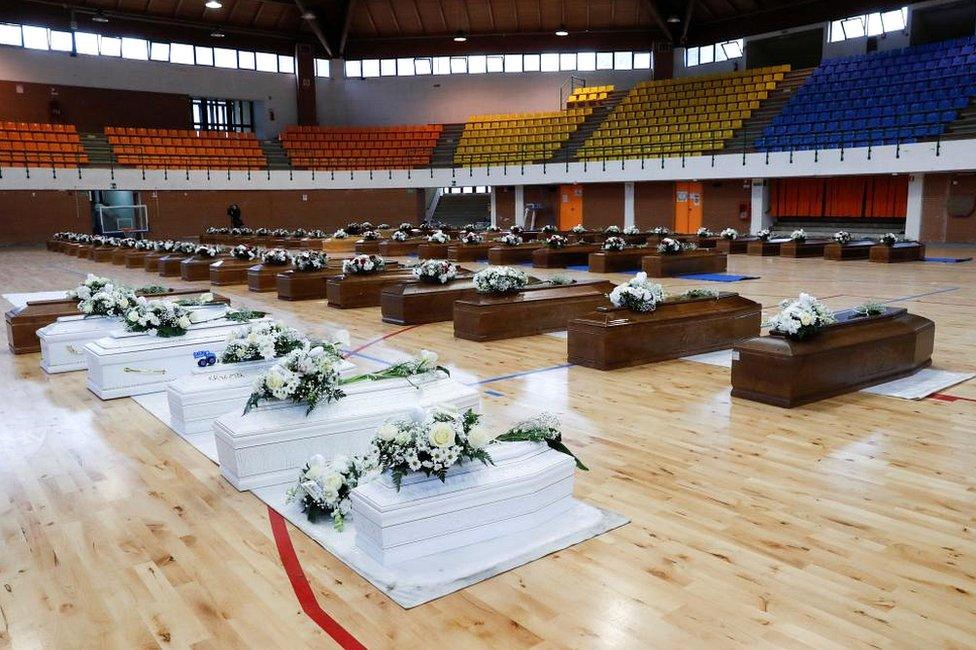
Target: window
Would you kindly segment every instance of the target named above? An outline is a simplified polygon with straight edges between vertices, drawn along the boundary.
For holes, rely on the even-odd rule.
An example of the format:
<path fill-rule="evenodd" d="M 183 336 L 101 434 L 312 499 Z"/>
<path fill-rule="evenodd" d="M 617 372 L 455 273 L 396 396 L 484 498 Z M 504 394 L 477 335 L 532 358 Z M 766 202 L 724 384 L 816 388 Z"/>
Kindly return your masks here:
<path fill-rule="evenodd" d="M 424 57 L 420 58 L 416 58 L 414 65 L 416 75 L 429 75 L 433 74 L 433 60 L 429 57 Z"/>
<path fill-rule="evenodd" d="M 50 44 L 50 49 L 54 51 L 70 52 L 73 48 L 73 38 L 71 33 L 51 30 L 49 34 Z"/>
<path fill-rule="evenodd" d="M 213 58 L 215 67 L 236 69 L 238 66 L 238 58 L 236 50 L 221 48 L 213 48 Z"/>
<path fill-rule="evenodd" d="M 577 54 L 577 70 L 582 71 L 592 71 L 596 70 L 596 52 L 581 52 Z"/>
<path fill-rule="evenodd" d="M 577 57 L 576 53 L 561 53 L 559 60 L 559 67 L 560 71 L 575 71 L 577 68 Z"/>
<path fill-rule="evenodd" d="M 214 66 L 213 49 L 208 47 L 197 46 L 194 49 L 195 59 L 196 65 Z"/>
<path fill-rule="evenodd" d="M 191 104 L 195 130 L 207 130 L 253 132 L 253 102 L 245 100 L 198 98 L 192 98 Z"/>
<path fill-rule="evenodd" d="M 509 54 L 504 56 L 504 71 L 507 73 L 519 73 L 523 72 L 523 57 L 519 54 Z"/>
<path fill-rule="evenodd" d="M 380 61 L 380 76 L 396 76 L 397 72 L 396 59 L 384 59 Z"/>
<path fill-rule="evenodd" d="M 633 69 L 651 69 L 652 65 L 651 52 L 635 52 L 633 55 Z"/>
<path fill-rule="evenodd" d="M 541 70 L 541 56 L 538 54 L 526 54 L 523 58 L 523 68 L 525 72 L 537 72 Z"/>
<path fill-rule="evenodd" d="M 174 63 L 192 65 L 194 64 L 194 55 L 193 46 L 186 44 L 173 43 L 170 47 L 170 61 Z"/>
<path fill-rule="evenodd" d="M 0 24 L 0 44 L 17 46 L 19 47 L 23 45 L 21 26 L 13 24 Z"/>
<path fill-rule="evenodd" d="M 613 69 L 613 53 L 605 52 L 599 52 L 596 57 L 597 61 L 597 70 L 609 70 Z"/>
<path fill-rule="evenodd" d="M 150 59 L 154 61 L 169 62 L 170 60 L 170 45 L 166 43 L 159 43 L 153 42 L 150 46 Z"/>
<path fill-rule="evenodd" d="M 616 52 L 614 55 L 614 70 L 631 70 L 633 67 L 633 56 L 632 52 Z"/>
<path fill-rule="evenodd" d="M 255 53 L 256 63 L 256 70 L 263 72 L 278 72 L 278 58 L 276 55 L 267 53 Z"/>
<path fill-rule="evenodd" d="M 112 37 L 99 36 L 99 54 L 103 56 L 120 57 L 121 55 L 121 39 Z"/>
<path fill-rule="evenodd" d="M 501 55 L 490 55 L 486 57 L 487 71 L 489 73 L 496 73 L 504 71 L 504 57 Z"/>
<path fill-rule="evenodd" d="M 416 64 L 414 59 L 410 58 L 401 58 L 396 60 L 396 72 L 397 76 L 414 76 L 415 74 Z"/>
<path fill-rule="evenodd" d="M 252 70 L 256 70 L 256 66 L 255 53 L 248 51 L 238 51 L 238 65 L 239 69 Z"/>
<path fill-rule="evenodd" d="M 356 78 L 362 76 L 362 67 L 360 61 L 345 61 L 345 76 L 348 78 Z"/>
<path fill-rule="evenodd" d="M 686 67 L 690 67 L 740 58 L 743 52 L 744 39 L 737 39 L 710 45 L 690 48 L 686 48 L 685 53 L 685 63 Z M 635 63 L 634 67 L 637 68 L 637 56 L 635 53 Z"/>
<path fill-rule="evenodd" d="M 362 76 L 366 78 L 380 77 L 380 65 L 378 60 L 372 59 L 374 60 L 364 60 L 362 63 Z"/>
<path fill-rule="evenodd" d="M 99 51 L 99 40 L 97 34 L 81 32 L 74 32 L 76 52 L 80 54 L 91 55 L 98 55 Z"/>
<path fill-rule="evenodd" d="M 294 57 L 290 56 L 278 55 L 278 71 L 282 73 L 295 74 L 295 68 Z"/>
<path fill-rule="evenodd" d="M 908 10 L 906 6 L 892 11 L 880 12 L 855 16 L 831 22 L 829 28 L 829 42 L 836 42 L 868 36 L 878 35 L 890 32 L 905 30 L 907 28 Z"/>
<path fill-rule="evenodd" d="M 450 61 L 449 57 L 434 57 L 433 62 L 433 75 L 439 75 L 450 74 Z"/>
<path fill-rule="evenodd" d="M 541 61 L 541 72 L 552 72 L 559 71 L 559 55 L 555 53 L 546 53 L 541 55 L 540 59 Z"/>
<path fill-rule="evenodd" d="M 148 60 L 149 56 L 148 51 L 148 42 L 142 39 L 123 37 L 121 45 L 121 54 L 123 58 L 135 60 Z"/>
<path fill-rule="evenodd" d="M 23 46 L 30 49 L 47 50 L 49 49 L 48 37 L 46 28 L 25 25 L 22 29 L 23 31 Z"/>
<path fill-rule="evenodd" d="M 483 74 L 487 72 L 487 61 L 485 55 L 474 55 L 468 57 L 468 74 Z"/>
<path fill-rule="evenodd" d="M 467 57 L 461 56 L 457 56 L 453 57 L 450 57 L 450 74 L 462 74 L 467 73 L 468 63 Z"/>
<path fill-rule="evenodd" d="M 330 77 L 330 64 L 329 60 L 316 58 L 315 61 L 315 77 Z"/>

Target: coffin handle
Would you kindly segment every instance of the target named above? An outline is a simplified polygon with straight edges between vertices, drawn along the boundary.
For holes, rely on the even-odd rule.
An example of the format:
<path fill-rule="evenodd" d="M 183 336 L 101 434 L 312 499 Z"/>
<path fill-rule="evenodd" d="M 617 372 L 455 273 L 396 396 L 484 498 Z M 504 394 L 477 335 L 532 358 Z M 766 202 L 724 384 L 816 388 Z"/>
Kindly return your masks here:
<path fill-rule="evenodd" d="M 165 374 L 167 370 L 163 369 L 143 369 L 127 367 L 123 367 L 123 372 L 129 373 L 146 374 Z"/>
<path fill-rule="evenodd" d="M 72 345 L 68 345 L 67 344 L 66 349 L 70 354 L 77 355 L 82 355 L 84 351 L 80 351 Z"/>

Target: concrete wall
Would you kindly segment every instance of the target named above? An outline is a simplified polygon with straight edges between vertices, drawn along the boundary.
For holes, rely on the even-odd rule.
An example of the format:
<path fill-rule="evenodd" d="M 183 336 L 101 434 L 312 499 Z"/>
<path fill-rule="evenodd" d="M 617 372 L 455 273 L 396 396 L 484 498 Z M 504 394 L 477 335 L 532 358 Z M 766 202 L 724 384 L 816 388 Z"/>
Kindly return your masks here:
<path fill-rule="evenodd" d="M 922 200 L 921 239 L 928 242 L 976 243 L 976 209 L 966 211 L 965 207 L 976 201 L 976 173 L 961 173 L 957 174 L 925 174 Z"/>

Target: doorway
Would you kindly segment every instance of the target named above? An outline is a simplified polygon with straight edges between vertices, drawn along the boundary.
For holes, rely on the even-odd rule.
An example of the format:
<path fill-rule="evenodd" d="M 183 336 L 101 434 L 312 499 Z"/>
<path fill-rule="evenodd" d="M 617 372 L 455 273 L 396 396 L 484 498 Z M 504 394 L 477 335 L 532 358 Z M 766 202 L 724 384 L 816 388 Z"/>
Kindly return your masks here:
<path fill-rule="evenodd" d="M 582 206 L 583 196 L 583 189 L 582 185 L 561 185 L 559 191 L 558 229 L 562 231 L 567 231 L 578 225 L 582 224 L 583 218 Z"/>
<path fill-rule="evenodd" d="M 674 229 L 676 233 L 690 234 L 695 232 L 702 226 L 703 208 L 703 187 L 701 182 L 676 182 L 675 187 L 675 212 Z"/>

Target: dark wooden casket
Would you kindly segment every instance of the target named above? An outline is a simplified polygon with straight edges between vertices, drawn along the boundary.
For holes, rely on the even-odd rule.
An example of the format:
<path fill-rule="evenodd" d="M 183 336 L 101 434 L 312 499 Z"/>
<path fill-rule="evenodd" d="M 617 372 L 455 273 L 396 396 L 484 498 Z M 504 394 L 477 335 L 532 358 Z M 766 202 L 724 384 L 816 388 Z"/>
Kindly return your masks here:
<path fill-rule="evenodd" d="M 589 254 L 600 250 L 600 244 L 593 243 L 591 244 L 570 244 L 563 248 L 551 248 L 547 246 L 533 251 L 532 256 L 533 266 L 537 268 L 563 268 L 576 265 L 588 265 Z"/>
<path fill-rule="evenodd" d="M 290 264 L 276 265 L 267 265 L 259 263 L 248 268 L 246 272 L 246 278 L 249 291 L 256 292 L 269 292 L 277 290 L 277 275 L 291 269 Z"/>
<path fill-rule="evenodd" d="M 908 375 L 930 364 L 934 343 L 935 325 L 930 320 L 907 312 L 905 308 L 889 308 L 885 315 L 858 318 L 838 314 L 839 323 L 829 326 L 807 341 L 794 341 L 776 334 L 743 341 L 734 347 L 731 376 L 733 396 L 789 408 L 886 382 Z"/>
<path fill-rule="evenodd" d="M 755 237 L 739 237 L 733 240 L 721 238 L 717 239 L 715 248 L 717 252 L 722 252 L 728 254 L 746 254 L 749 243 L 760 240 Z"/>
<path fill-rule="evenodd" d="M 117 248 L 113 246 L 99 246 L 97 247 L 93 247 L 89 256 L 93 261 L 103 263 L 111 263 Z M 79 251 L 79 257 L 84 257 L 81 251 Z"/>
<path fill-rule="evenodd" d="M 447 259 L 448 249 L 450 245 L 450 242 L 441 244 L 437 243 L 425 242 L 420 245 L 417 250 L 418 257 L 421 259 Z"/>
<path fill-rule="evenodd" d="M 144 261 L 146 257 L 151 251 L 143 250 L 129 250 L 125 256 L 125 268 L 143 268 Z"/>
<path fill-rule="evenodd" d="M 453 303 L 458 300 L 473 298 L 479 295 L 475 287 L 471 275 L 460 275 L 448 284 L 433 284 L 413 280 L 384 287 L 381 293 L 380 307 L 383 321 L 392 324 L 409 325 L 448 321 L 453 319 Z M 552 286 L 547 283 L 540 283 L 538 278 L 530 276 L 527 290 Z"/>
<path fill-rule="evenodd" d="M 825 248 L 832 240 L 824 239 L 808 239 L 803 242 L 791 241 L 782 244 L 780 248 L 780 254 L 783 257 L 798 258 L 823 258 Z"/>
<path fill-rule="evenodd" d="M 758 336 L 761 328 L 762 306 L 735 293 L 721 293 L 718 298 L 697 298 L 660 302 L 654 312 L 640 313 L 624 308 L 602 307 L 591 313 L 568 322 L 568 362 L 601 370 L 609 370 L 678 358 L 732 347 L 736 342 Z"/>
<path fill-rule="evenodd" d="M 488 256 L 488 251 L 493 245 L 489 243 L 473 244 L 452 243 L 448 248 L 448 260 L 456 262 L 475 261 L 486 260 Z"/>
<path fill-rule="evenodd" d="M 358 240 L 355 245 L 355 254 L 379 254 L 381 240 Z"/>
<path fill-rule="evenodd" d="M 488 260 L 491 265 L 506 265 L 523 263 L 532 261 L 534 252 L 545 245 L 534 242 L 532 243 L 526 243 L 516 246 L 501 245 L 491 246 L 488 251 Z"/>
<path fill-rule="evenodd" d="M 73 254 L 81 259 L 92 259 L 94 255 L 94 251 L 97 250 L 95 246 L 88 244 L 79 244 Z"/>
<path fill-rule="evenodd" d="M 143 258 L 142 263 L 142 267 L 146 272 L 159 273 L 159 260 L 169 254 L 165 252 L 153 251 L 146 254 Z"/>
<path fill-rule="evenodd" d="M 407 256 L 416 254 L 419 247 L 425 241 L 418 239 L 399 242 L 388 240 L 382 241 L 379 246 L 379 254 L 383 256 Z"/>
<path fill-rule="evenodd" d="M 181 262 L 180 271 L 181 278 L 186 281 L 201 281 L 210 279 L 210 265 L 219 260 L 230 259 L 226 256 L 218 256 L 217 258 L 193 256 Z"/>
<path fill-rule="evenodd" d="M 276 286 L 279 299 L 293 301 L 303 300 L 326 299 L 326 283 L 328 279 L 340 273 L 338 268 L 331 267 L 317 271 L 298 271 L 291 269 L 279 271 L 276 277 Z"/>
<path fill-rule="evenodd" d="M 716 248 L 717 242 L 717 236 L 702 237 L 696 234 L 677 234 L 674 236 L 681 241 L 685 241 L 693 243 L 700 249 L 712 249 Z"/>
<path fill-rule="evenodd" d="M 193 257 L 180 253 L 178 254 L 169 254 L 163 257 L 158 260 L 158 272 L 160 276 L 167 277 L 181 277 L 181 265 L 184 260 L 190 259 Z"/>
<path fill-rule="evenodd" d="M 662 255 L 655 252 L 642 258 L 642 270 L 652 277 L 672 277 L 682 275 L 708 273 L 720 273 L 725 271 L 727 267 L 727 254 L 700 249 L 692 251 L 687 251 L 673 255 Z"/>
<path fill-rule="evenodd" d="M 476 341 L 486 341 L 536 335 L 566 329 L 569 321 L 591 312 L 598 307 L 610 305 L 606 295 L 614 288 L 615 284 L 605 281 L 594 281 L 523 291 L 501 296 L 480 294 L 468 299 L 454 301 L 454 337 Z"/>
<path fill-rule="evenodd" d="M 45 241 L 46 250 L 54 252 L 58 252 L 60 250 L 61 240 L 54 239 L 50 239 Z"/>
<path fill-rule="evenodd" d="M 860 260 L 868 259 L 870 248 L 876 243 L 872 240 L 859 240 L 843 244 L 836 242 L 832 242 L 826 245 L 824 249 L 824 259 L 835 261 Z"/>
<path fill-rule="evenodd" d="M 63 252 L 70 256 L 79 257 L 79 252 L 83 245 L 78 244 L 74 243 L 67 243 L 64 248 Z"/>
<path fill-rule="evenodd" d="M 787 238 L 779 238 L 781 239 L 759 240 L 753 241 L 748 244 L 747 251 L 747 255 L 762 256 L 779 256 L 782 244 L 792 241 Z"/>
<path fill-rule="evenodd" d="M 359 274 L 339 275 L 329 278 L 327 285 L 327 293 L 328 305 L 335 308 L 344 309 L 381 306 L 381 293 L 384 288 L 404 282 L 412 280 L 412 270 L 401 267 L 372 274 Z"/>
<path fill-rule="evenodd" d="M 920 261 L 924 260 L 925 256 L 925 245 L 919 242 L 900 242 L 890 246 L 879 244 L 871 247 L 869 253 L 869 261 L 873 262 L 888 263 L 894 263 Z"/>
<path fill-rule="evenodd" d="M 600 250 L 589 254 L 588 258 L 589 272 L 602 273 L 620 272 L 640 269 L 643 257 L 656 253 L 656 249 L 645 247 L 635 247 L 617 251 L 610 251 Z"/>
<path fill-rule="evenodd" d="M 325 240 L 322 238 L 302 238 L 300 241 L 300 248 L 305 249 L 318 250 L 322 250 L 322 242 Z"/>
<path fill-rule="evenodd" d="M 133 251 L 133 248 L 128 248 L 116 247 L 112 255 L 111 262 L 114 265 L 124 266 L 127 254 Z"/>
<path fill-rule="evenodd" d="M 209 265 L 209 273 L 210 283 L 215 286 L 223 286 L 244 284 L 247 283 L 247 275 L 248 271 L 254 264 L 254 260 L 242 260 L 231 257 L 218 260 Z"/>

